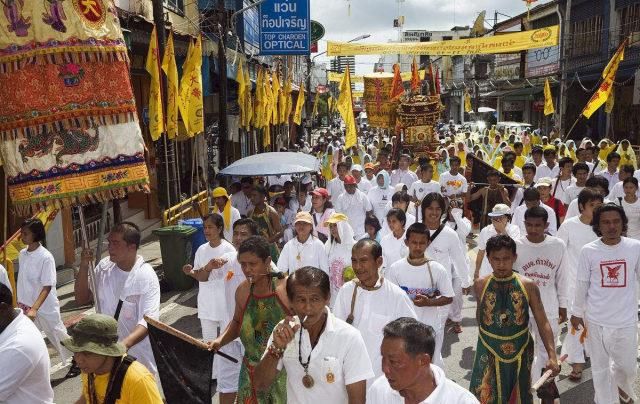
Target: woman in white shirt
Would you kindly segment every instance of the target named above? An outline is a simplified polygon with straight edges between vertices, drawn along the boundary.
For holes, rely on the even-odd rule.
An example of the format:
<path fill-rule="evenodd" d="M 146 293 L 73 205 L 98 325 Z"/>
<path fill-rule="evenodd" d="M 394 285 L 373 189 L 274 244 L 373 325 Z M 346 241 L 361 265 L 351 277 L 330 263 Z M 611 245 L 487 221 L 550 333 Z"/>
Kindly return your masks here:
<path fill-rule="evenodd" d="M 640 200 L 637 196 L 638 188 L 638 180 L 631 176 L 623 181 L 624 198 L 619 198 L 618 203 L 622 206 L 629 221 L 626 236 L 640 241 Z"/>
<path fill-rule="evenodd" d="M 313 235 L 317 237 L 324 242 L 328 239 L 329 233 L 329 229 L 324 222 L 335 212 L 332 205 L 328 191 L 324 188 L 317 188 L 311 192 L 312 200 L 312 208 L 310 212 L 313 220 Z"/>
<path fill-rule="evenodd" d="M 206 216 L 203 222 L 205 236 L 208 242 L 200 246 L 196 252 L 193 266 L 185 264 L 183 271 L 199 281 L 199 287 L 197 300 L 198 310 L 198 317 L 201 323 L 203 340 L 208 341 L 216 339 L 220 332 L 220 322 L 226 318 L 227 304 L 233 304 L 233 302 L 227 302 L 225 298 L 224 273 L 213 270 L 219 267 L 221 258 L 224 254 L 235 251 L 233 245 L 224 239 L 224 219 L 220 214 L 214 213 Z"/>
<path fill-rule="evenodd" d="M 328 256 L 329 274 L 331 285 L 331 305 L 332 307 L 339 290 L 345 282 L 349 281 L 355 277 L 351 264 L 352 248 L 355 243 L 354 234 L 353 230 L 349 223 L 346 215 L 339 213 L 333 213 L 325 223 L 330 227 L 330 237 L 325 244 L 325 250 Z"/>
<path fill-rule="evenodd" d="M 21 241 L 28 246 L 20 251 L 18 260 L 19 266 L 17 289 L 17 299 L 18 305 L 23 311 L 47 337 L 59 354 L 63 364 L 73 355 L 59 342 L 69 337 L 61 318 L 59 302 L 56 291 L 56 269 L 54 257 L 44 246 L 46 242 L 45 229 L 41 219 L 28 219 L 21 225 Z M 74 372 L 68 376 L 77 375 L 74 368 Z"/>
<path fill-rule="evenodd" d="M 367 196 L 373 208 L 373 213 L 381 223 L 386 219 L 386 214 L 389 209 L 387 205 L 391 200 L 395 191 L 390 185 L 390 180 L 389 175 L 385 170 L 381 170 L 376 177 L 377 185 L 369 190 Z"/>

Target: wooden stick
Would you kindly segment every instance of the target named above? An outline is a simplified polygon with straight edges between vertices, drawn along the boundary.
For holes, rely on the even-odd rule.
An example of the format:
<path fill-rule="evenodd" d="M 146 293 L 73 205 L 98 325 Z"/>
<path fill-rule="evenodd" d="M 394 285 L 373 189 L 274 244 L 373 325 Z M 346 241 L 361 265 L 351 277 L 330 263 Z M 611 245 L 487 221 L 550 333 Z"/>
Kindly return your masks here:
<path fill-rule="evenodd" d="M 209 346 L 204 342 L 193 337 L 179 330 L 159 321 L 149 317 L 145 315 L 144 320 L 148 323 L 159 329 L 172 335 L 201 349 L 209 350 Z M 215 354 L 219 355 L 224 358 L 235 363 L 238 363 L 238 360 L 220 351 L 215 351 Z"/>
<path fill-rule="evenodd" d="M 88 273 L 89 277 L 89 283 L 91 287 L 93 295 L 94 305 L 97 313 L 101 313 L 99 294 L 95 273 L 95 263 L 100 261 L 100 257 L 94 257 L 93 261 L 89 263 Z M 88 238 L 85 218 L 83 209 L 83 205 L 79 205 L 78 210 L 80 225 L 81 232 L 83 241 L 83 248 L 90 249 L 90 243 Z"/>
<path fill-rule="evenodd" d="M 530 389 L 531 393 L 535 393 L 551 376 L 553 372 L 549 369 L 532 385 Z M 560 357 L 559 362 L 558 360 L 559 365 L 563 363 L 567 358 L 569 356 L 566 354 Z"/>
<path fill-rule="evenodd" d="M 567 133 L 564 137 L 563 140 L 563 144 L 569 138 L 569 134 L 570 135 L 577 124 L 581 119 L 583 116 L 584 115 L 580 114 Z"/>

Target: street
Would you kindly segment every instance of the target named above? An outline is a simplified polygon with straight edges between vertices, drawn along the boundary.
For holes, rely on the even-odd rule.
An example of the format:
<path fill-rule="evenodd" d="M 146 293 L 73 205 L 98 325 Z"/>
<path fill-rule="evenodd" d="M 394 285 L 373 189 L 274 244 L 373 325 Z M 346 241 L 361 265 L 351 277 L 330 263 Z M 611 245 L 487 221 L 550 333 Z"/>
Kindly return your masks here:
<path fill-rule="evenodd" d="M 477 327 L 475 318 L 476 302 L 473 297 L 467 296 L 464 301 L 462 326 L 463 330 L 462 334 L 446 333 L 442 351 L 448 377 L 468 389 L 477 341 Z M 197 315 L 197 287 L 183 292 L 170 291 L 162 294 L 160 320 L 197 338 L 201 337 L 200 325 Z M 558 384 L 562 403 L 583 404 L 592 403 L 594 394 L 590 368 L 587 363 L 581 382 L 574 383 L 567 378 L 571 368 L 567 365 L 563 365 Z M 61 366 L 56 352 L 49 346 L 52 359 L 51 378 L 57 404 L 72 403 L 81 395 L 80 377 L 64 380 L 68 368 Z M 75 320 L 92 309 L 87 307 L 78 308 L 73 301 L 73 284 L 69 284 L 57 289 L 64 323 Z M 141 246 L 141 253 L 155 268 L 160 264 L 158 243 L 154 240 L 149 240 Z M 474 240 L 470 241 L 469 255 L 472 263 L 475 261 L 476 250 Z M 636 393 L 640 393 L 640 380 L 637 380 L 634 386 Z M 217 395 L 212 398 L 212 403 L 218 403 Z M 563 336 L 566 331 L 566 326 L 563 330 Z"/>

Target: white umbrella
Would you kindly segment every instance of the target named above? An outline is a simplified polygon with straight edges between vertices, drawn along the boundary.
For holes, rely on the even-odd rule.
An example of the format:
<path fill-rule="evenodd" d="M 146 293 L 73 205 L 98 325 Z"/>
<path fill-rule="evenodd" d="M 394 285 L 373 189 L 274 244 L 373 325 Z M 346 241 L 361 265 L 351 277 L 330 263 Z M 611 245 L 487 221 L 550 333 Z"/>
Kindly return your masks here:
<path fill-rule="evenodd" d="M 478 110 L 479 113 L 493 112 L 497 111 L 495 109 L 488 107 L 479 107 Z"/>
<path fill-rule="evenodd" d="M 239 160 L 221 170 L 220 174 L 230 176 L 267 176 L 291 174 L 301 174 L 319 171 L 320 163 L 316 157 L 304 153 L 286 152 L 270 152 L 253 155 Z"/>

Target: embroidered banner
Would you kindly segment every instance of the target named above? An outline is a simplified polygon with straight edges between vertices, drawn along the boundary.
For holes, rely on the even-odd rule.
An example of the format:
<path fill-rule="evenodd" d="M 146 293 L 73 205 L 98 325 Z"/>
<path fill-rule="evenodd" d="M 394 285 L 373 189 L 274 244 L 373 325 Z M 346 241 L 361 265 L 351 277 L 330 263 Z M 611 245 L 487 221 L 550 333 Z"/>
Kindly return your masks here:
<path fill-rule="evenodd" d="M 116 9 L 112 0 L 6 0 L 0 2 L 1 11 L 0 16 L 0 74 L 12 71 L 34 63 L 38 64 L 103 60 L 104 61 L 127 60 L 127 50 L 120 27 Z"/>
<path fill-rule="evenodd" d="M 9 194 L 15 208 L 22 214 L 51 205 L 59 207 L 74 204 L 82 204 L 102 201 L 124 196 L 125 191 L 148 191 L 148 174 L 143 152 L 144 147 L 138 121 L 133 121 L 124 124 L 100 126 L 89 129 L 78 129 L 58 131 L 45 130 L 31 135 L 22 135 L 0 142 L 0 152 L 3 156 L 9 189 Z"/>
<path fill-rule="evenodd" d="M 539 29 L 499 35 L 457 40 L 413 43 L 389 43 L 379 44 L 355 43 L 347 43 L 327 41 L 327 56 L 333 56 L 398 54 L 415 55 L 448 55 L 452 56 L 461 55 L 511 53 L 526 50 L 558 45 L 559 31 L 559 25 Z"/>
<path fill-rule="evenodd" d="M 391 101 L 390 94 L 393 78 L 393 74 L 389 73 L 373 73 L 364 76 L 364 100 L 366 107 L 368 121 L 368 125 L 372 127 L 391 129 L 395 127 L 396 119 L 396 113 L 397 103 Z"/>

